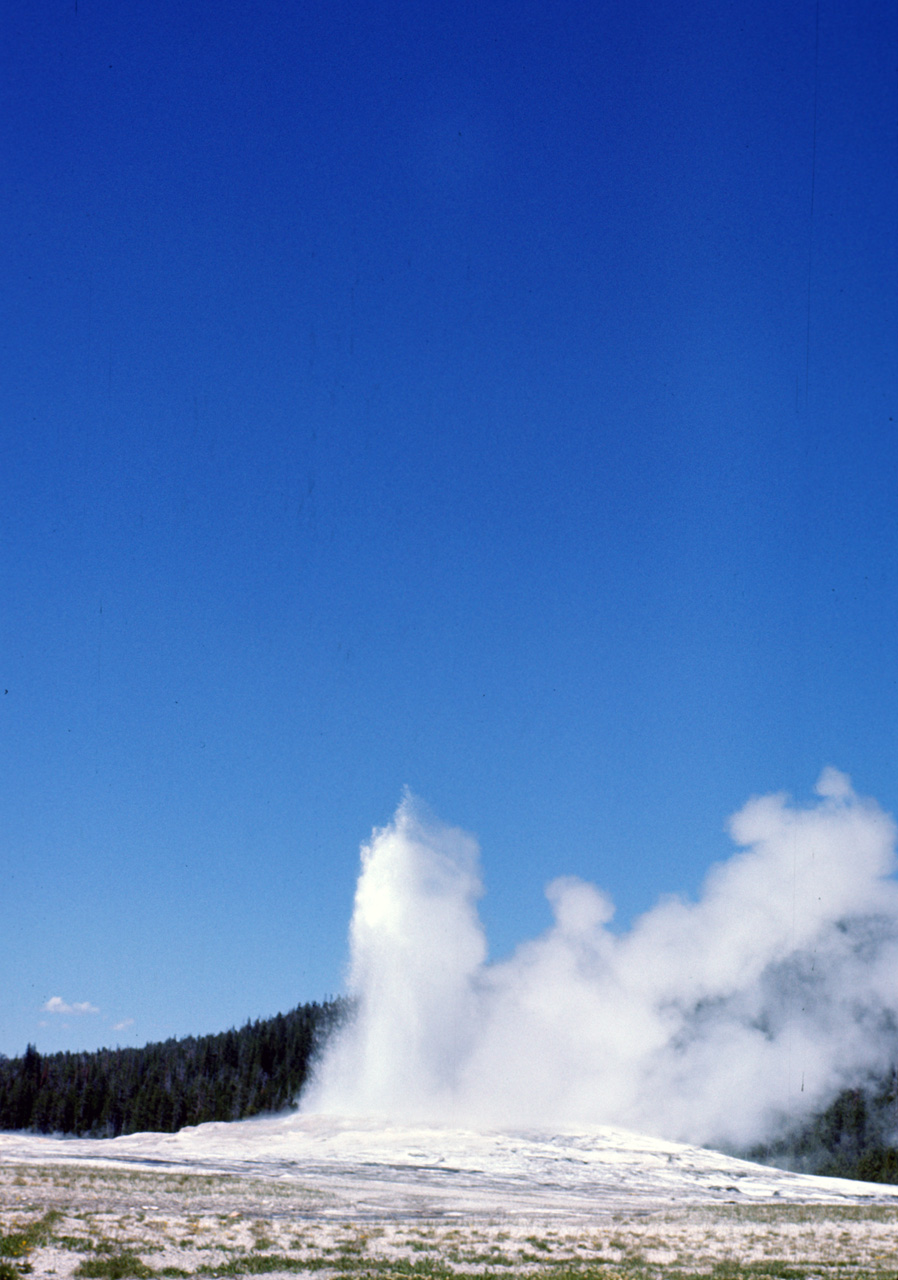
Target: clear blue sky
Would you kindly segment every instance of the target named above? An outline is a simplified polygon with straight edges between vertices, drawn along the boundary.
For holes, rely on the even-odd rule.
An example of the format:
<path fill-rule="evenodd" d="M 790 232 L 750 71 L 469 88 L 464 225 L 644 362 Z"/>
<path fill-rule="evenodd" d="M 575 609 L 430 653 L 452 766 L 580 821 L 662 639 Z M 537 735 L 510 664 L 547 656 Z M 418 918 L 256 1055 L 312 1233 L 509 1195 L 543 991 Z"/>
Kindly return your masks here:
<path fill-rule="evenodd" d="M 405 785 L 481 840 L 487 894 L 482 911 L 496 956 L 549 922 L 543 883 L 567 872 L 598 882 L 616 900 L 621 926 L 664 893 L 696 894 L 707 866 L 730 849 L 722 824 L 751 794 L 784 788 L 805 799 L 826 763 L 849 772 L 857 789 L 898 811 L 898 17 L 894 4 L 756 3 L 426 4 L 387 0 L 183 4 L 165 0 L 11 0 L 4 8 L 2 271 L 0 717 L 0 1052 L 91 1047 L 218 1030 L 340 991 L 359 843 L 390 818 Z M 42 1012 L 51 997 L 98 1012 Z"/>

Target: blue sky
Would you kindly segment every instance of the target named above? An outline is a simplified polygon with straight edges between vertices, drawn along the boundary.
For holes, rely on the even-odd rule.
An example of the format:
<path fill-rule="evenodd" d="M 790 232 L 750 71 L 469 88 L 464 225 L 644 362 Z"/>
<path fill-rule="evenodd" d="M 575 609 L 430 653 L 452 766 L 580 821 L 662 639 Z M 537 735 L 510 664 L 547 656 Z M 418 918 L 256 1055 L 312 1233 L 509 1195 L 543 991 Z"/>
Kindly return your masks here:
<path fill-rule="evenodd" d="M 37 7 L 13 0 L 4 19 L 2 449 L 0 1053 L 124 1044 L 221 1029 L 341 990 L 359 843 L 389 820 L 405 785 L 482 842 L 487 930 L 495 956 L 549 923 L 542 885 L 559 873 L 592 879 L 615 898 L 621 926 L 665 893 L 696 894 L 708 865 L 730 851 L 723 823 L 752 794 L 783 789 L 807 799 L 823 765 L 834 764 L 889 810 L 898 810 L 898 444 L 898 17 L 892 4 L 568 4 L 257 3 L 251 6 L 69 0 Z"/>

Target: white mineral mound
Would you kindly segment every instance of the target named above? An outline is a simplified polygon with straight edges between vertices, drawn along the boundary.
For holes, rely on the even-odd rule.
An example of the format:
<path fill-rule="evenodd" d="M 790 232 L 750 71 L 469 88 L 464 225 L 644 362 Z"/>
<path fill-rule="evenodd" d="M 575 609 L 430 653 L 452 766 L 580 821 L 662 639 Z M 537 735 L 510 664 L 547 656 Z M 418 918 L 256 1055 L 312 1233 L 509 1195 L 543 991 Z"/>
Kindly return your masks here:
<path fill-rule="evenodd" d="M 463 1128 L 399 1125 L 377 1119 L 294 1114 L 232 1123 L 211 1123 L 170 1134 L 146 1133 L 105 1140 L 55 1138 L 0 1133 L 0 1159 L 51 1162 L 95 1161 L 150 1168 L 188 1169 L 198 1173 L 221 1172 L 293 1181 L 343 1199 L 349 1187 L 355 1212 L 477 1213 L 500 1206 L 505 1213 L 578 1214 L 621 1206 L 724 1202 L 898 1203 L 898 1187 L 795 1174 L 728 1157 L 709 1150 L 603 1126 L 551 1133 L 528 1130 L 480 1132 Z"/>

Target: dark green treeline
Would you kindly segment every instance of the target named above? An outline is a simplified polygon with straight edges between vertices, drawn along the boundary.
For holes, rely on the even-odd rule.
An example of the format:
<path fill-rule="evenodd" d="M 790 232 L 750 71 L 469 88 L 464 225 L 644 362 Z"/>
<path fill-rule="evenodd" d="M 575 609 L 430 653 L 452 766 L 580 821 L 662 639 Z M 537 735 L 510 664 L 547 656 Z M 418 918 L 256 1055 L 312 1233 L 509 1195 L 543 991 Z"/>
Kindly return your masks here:
<path fill-rule="evenodd" d="M 802 1125 L 768 1142 L 738 1153 L 750 1159 L 800 1172 L 875 1182 L 898 1184 L 898 1070 L 892 1070 L 882 1077 L 871 1079 L 864 1088 L 844 1089 L 826 1109 L 813 1116 Z"/>
<path fill-rule="evenodd" d="M 302 1005 L 288 1013 L 221 1033 L 151 1044 L 141 1048 L 104 1049 L 94 1052 L 41 1055 L 30 1044 L 22 1058 L 0 1058 L 0 1130 L 25 1129 L 40 1133 L 59 1133 L 109 1137 L 149 1130 L 167 1132 L 212 1120 L 234 1120 L 290 1107 L 305 1083 L 313 1053 L 346 1013 L 346 1001 L 337 1000 Z"/>

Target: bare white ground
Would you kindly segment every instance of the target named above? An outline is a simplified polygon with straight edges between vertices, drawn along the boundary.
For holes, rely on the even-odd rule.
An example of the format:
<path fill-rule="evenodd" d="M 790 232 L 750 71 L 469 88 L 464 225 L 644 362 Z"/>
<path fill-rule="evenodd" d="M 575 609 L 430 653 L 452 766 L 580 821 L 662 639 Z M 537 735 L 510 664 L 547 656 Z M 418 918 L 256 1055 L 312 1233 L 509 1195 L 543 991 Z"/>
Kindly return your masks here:
<path fill-rule="evenodd" d="M 787 1274 L 835 1280 L 861 1274 L 868 1280 L 894 1280 L 898 1217 L 898 1204 L 794 1201 L 630 1198 L 629 1205 L 536 1184 L 525 1195 L 514 1176 L 480 1177 L 454 1196 L 447 1189 L 436 1195 L 428 1170 L 409 1165 L 391 1177 L 370 1171 L 356 1187 L 357 1165 L 333 1163 L 328 1182 L 309 1186 L 294 1167 L 286 1176 L 275 1161 L 264 1176 L 149 1168 L 105 1159 L 43 1160 L 0 1161 L 0 1238 L 44 1222 L 45 1230 L 26 1260 L 32 1280 L 80 1280 L 84 1276 L 182 1277 L 199 1280 L 218 1275 L 318 1276 L 323 1280 L 362 1274 L 386 1280 L 408 1277 L 411 1264 L 422 1280 L 446 1280 L 447 1273 L 534 1278 L 548 1267 L 572 1269 L 588 1280 L 655 1280 L 724 1271 L 729 1280 L 755 1280 Z"/>
<path fill-rule="evenodd" d="M 484 1132 L 446 1127 L 414 1127 L 387 1123 L 381 1120 L 308 1115 L 289 1115 L 250 1121 L 208 1124 L 169 1135 L 150 1133 L 105 1140 L 53 1138 L 0 1133 L 0 1161 L 114 1163 L 134 1167 L 234 1174 L 297 1184 L 325 1198 L 315 1212 L 358 1220 L 384 1214 L 444 1216 L 489 1214 L 500 1204 L 505 1214 L 581 1216 L 619 1208 L 658 1208 L 675 1204 L 749 1203 L 898 1204 L 898 1188 L 795 1174 L 738 1160 L 708 1150 L 606 1127 L 548 1133 L 529 1131 Z"/>

